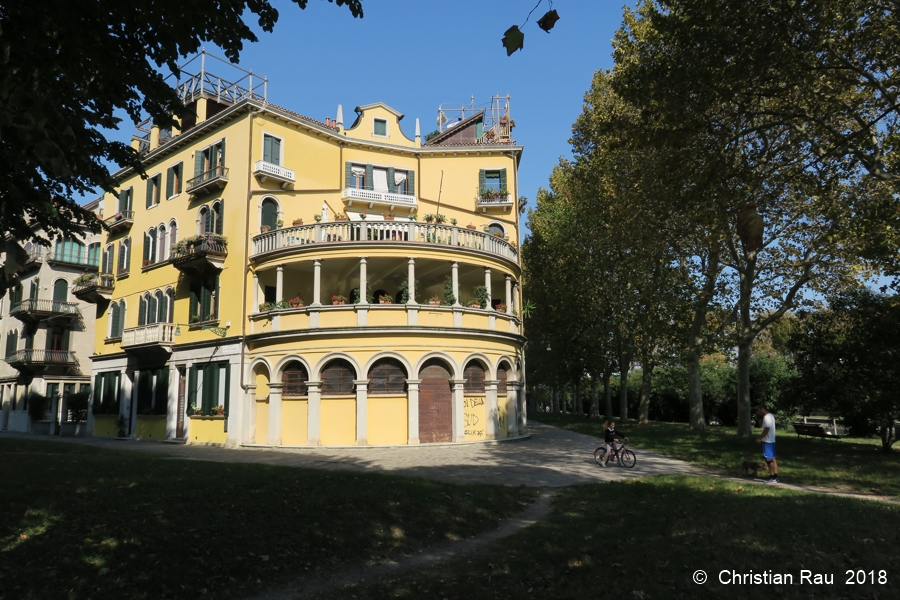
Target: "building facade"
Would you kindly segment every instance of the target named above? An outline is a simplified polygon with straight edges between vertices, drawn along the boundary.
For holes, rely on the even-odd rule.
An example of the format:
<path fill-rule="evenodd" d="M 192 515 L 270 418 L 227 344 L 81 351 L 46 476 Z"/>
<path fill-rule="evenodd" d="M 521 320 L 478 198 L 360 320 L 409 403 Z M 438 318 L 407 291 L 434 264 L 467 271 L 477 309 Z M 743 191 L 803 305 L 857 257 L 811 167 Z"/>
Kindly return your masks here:
<path fill-rule="evenodd" d="M 86 405 L 77 404 L 76 395 L 85 396 L 90 390 L 91 357 L 94 345 L 95 307 L 77 296 L 87 282 L 96 279 L 100 264 L 101 235 L 86 232 L 80 237 L 54 239 L 49 248 L 29 241 L 24 246 L 26 258 L 6 296 L 0 300 L 0 337 L 4 346 L 4 359 L 0 365 L 0 429 L 41 434 L 87 435 Z M 85 207 L 99 214 L 100 203 L 96 200 Z"/>
<path fill-rule="evenodd" d="M 401 131 L 402 114 L 381 102 L 357 107 L 353 121 L 345 126 L 340 106 L 335 120 L 316 121 L 265 101 L 265 81 L 253 75 L 234 85 L 204 69 L 177 89 L 192 112 L 173 132 L 149 127 L 133 142 L 143 153 L 147 179 L 127 169 L 117 173 L 120 195 L 102 198 L 110 231 L 103 242 L 99 280 L 104 296 L 95 291 L 97 322 L 92 369 L 94 397 L 91 419 L 94 434 L 233 445 L 304 446 L 376 445 L 476 441 L 518 436 L 525 433 L 523 331 L 518 311 L 521 268 L 518 250 L 517 168 L 523 150 L 511 140 L 508 110 L 475 111 L 427 142 Z"/>

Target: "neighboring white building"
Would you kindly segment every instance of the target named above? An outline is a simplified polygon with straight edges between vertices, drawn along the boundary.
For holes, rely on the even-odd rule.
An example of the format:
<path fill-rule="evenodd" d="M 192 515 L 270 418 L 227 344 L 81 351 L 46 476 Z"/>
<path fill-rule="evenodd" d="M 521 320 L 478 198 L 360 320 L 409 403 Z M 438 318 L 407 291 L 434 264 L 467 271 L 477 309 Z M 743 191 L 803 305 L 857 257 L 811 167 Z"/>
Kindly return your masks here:
<path fill-rule="evenodd" d="M 29 257 L 25 265 L 16 276 L 17 281 L 0 301 L 0 342 L 3 352 L 0 366 L 0 430 L 38 433 L 43 434 L 86 435 L 86 423 L 73 423 L 67 404 L 68 395 L 89 390 L 96 310 L 93 304 L 79 300 L 74 293 L 96 278 L 101 259 L 100 234 L 86 233 L 83 238 L 56 239 L 49 248 L 29 242 L 23 245 Z M 38 393 L 48 397 L 50 401 L 41 419 L 31 419 L 28 409 L 28 395 Z M 100 203 L 97 199 L 84 207 L 99 214 Z M 0 252 L 0 265 L 7 258 Z"/>

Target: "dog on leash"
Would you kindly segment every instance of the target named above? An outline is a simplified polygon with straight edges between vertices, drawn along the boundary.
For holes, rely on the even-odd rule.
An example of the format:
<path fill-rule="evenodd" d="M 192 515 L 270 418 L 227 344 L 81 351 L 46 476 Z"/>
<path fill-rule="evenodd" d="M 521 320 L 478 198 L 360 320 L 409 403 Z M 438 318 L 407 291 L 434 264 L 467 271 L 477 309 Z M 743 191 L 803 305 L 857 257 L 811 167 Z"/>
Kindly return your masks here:
<path fill-rule="evenodd" d="M 767 467 L 764 463 L 750 460 L 742 459 L 741 464 L 742 475 L 749 475 L 751 470 L 753 471 L 753 477 L 758 477 L 758 469 Z"/>

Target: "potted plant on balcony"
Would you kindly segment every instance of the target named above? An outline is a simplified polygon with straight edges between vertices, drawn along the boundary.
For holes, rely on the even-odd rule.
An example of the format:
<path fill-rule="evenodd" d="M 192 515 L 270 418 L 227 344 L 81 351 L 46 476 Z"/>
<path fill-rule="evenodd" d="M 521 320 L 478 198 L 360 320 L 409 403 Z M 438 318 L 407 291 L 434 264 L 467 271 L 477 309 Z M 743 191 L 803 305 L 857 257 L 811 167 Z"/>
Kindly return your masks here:
<path fill-rule="evenodd" d="M 507 312 L 507 306 L 506 304 L 501 302 L 502 303 L 498 303 L 495 307 L 495 311 L 505 313 Z"/>
<path fill-rule="evenodd" d="M 391 304 L 393 303 L 393 299 L 390 295 L 386 294 L 379 296 L 379 303 L 382 304 Z"/>
<path fill-rule="evenodd" d="M 441 300 L 440 296 L 436 295 L 432 295 L 428 300 L 428 304 L 433 306 L 437 306 L 441 305 Z"/>
<path fill-rule="evenodd" d="M 429 224 L 434 222 L 435 218 L 434 214 L 429 213 L 424 215 L 424 221 Z"/>
<path fill-rule="evenodd" d="M 202 416 L 202 408 L 198 406 L 192 406 L 190 407 L 189 408 L 189 415 L 198 417 Z"/>
<path fill-rule="evenodd" d="M 458 222 L 456 218 L 452 218 L 451 217 L 450 222 L 452 226 L 456 226 Z"/>
<path fill-rule="evenodd" d="M 73 286 L 77 286 L 85 284 L 89 282 L 93 276 L 93 274 L 83 273 L 72 281 Z"/>
<path fill-rule="evenodd" d="M 302 298 L 298 295 L 293 298 L 289 300 L 289 306 L 292 308 L 304 307 L 304 302 Z"/>
<path fill-rule="evenodd" d="M 218 405 L 214 407 L 210 410 L 211 416 L 224 416 L 225 414 L 225 409 L 223 405 Z"/>
<path fill-rule="evenodd" d="M 341 295 L 333 295 L 331 299 L 333 305 L 342 305 L 346 304 L 347 299 L 345 296 Z"/>
<path fill-rule="evenodd" d="M 366 220 L 368 215 L 367 212 L 368 211 L 361 211 L 359 214 L 360 219 L 364 221 L 365 220 Z"/>
<path fill-rule="evenodd" d="M 143 267 L 147 267 L 151 265 L 151 261 L 148 259 L 143 259 L 142 264 Z"/>
<path fill-rule="evenodd" d="M 122 212 L 118 212 L 113 216 L 113 220 L 116 222 L 122 219 L 123 218 L 123 214 Z"/>
<path fill-rule="evenodd" d="M 470 223 L 466 225 L 466 228 L 472 230 L 477 230 L 477 226 L 472 223 Z"/>
<path fill-rule="evenodd" d="M 336 222 L 340 222 L 349 221 L 349 220 L 348 216 L 344 213 L 336 213 L 335 216 L 335 220 Z"/>
<path fill-rule="evenodd" d="M 393 221 L 395 218 L 395 214 L 393 211 L 389 211 L 382 214 L 384 220 L 387 221 Z"/>
<path fill-rule="evenodd" d="M 476 299 L 479 308 L 484 309 L 487 307 L 489 297 L 486 286 L 480 285 L 474 287 L 474 292 Z"/>
<path fill-rule="evenodd" d="M 260 312 L 267 312 L 272 310 L 276 307 L 274 302 L 262 302 L 258 307 Z M 195 316 L 191 319 L 200 319 Z M 197 322 L 196 320 L 191 322 Z"/>
<path fill-rule="evenodd" d="M 466 305 L 470 308 L 481 308 L 481 307 L 477 299 L 470 299 Z"/>
<path fill-rule="evenodd" d="M 301 218 L 297 219 L 294 219 L 292 223 L 293 226 L 302 226 L 303 224 L 303 219 Z"/>
<path fill-rule="evenodd" d="M 436 214 L 435 216 L 435 220 L 436 224 L 442 224 L 447 221 L 445 215 L 441 214 Z"/>
<path fill-rule="evenodd" d="M 284 299 L 281 300 L 275 303 L 275 308 L 280 309 L 286 309 L 290 307 L 288 300 Z"/>
<path fill-rule="evenodd" d="M 260 228 L 261 233 L 266 233 L 270 231 L 270 226 L 266 225 L 262 225 Z"/>
<path fill-rule="evenodd" d="M 276 229 L 281 229 L 283 226 L 283 220 L 279 219 L 277 220 L 276 221 Z"/>
<path fill-rule="evenodd" d="M 314 219 L 316 223 L 320 223 L 322 220 L 322 215 L 318 213 L 317 212 L 314 216 Z"/>

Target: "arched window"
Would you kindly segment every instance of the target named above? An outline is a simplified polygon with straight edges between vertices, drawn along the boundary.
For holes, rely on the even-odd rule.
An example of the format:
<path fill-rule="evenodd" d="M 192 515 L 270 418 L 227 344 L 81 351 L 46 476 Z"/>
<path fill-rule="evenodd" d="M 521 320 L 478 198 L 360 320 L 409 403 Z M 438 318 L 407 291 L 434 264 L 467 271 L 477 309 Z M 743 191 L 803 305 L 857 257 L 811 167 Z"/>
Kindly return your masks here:
<path fill-rule="evenodd" d="M 161 291 L 157 291 L 154 295 L 154 302 L 156 306 L 156 311 L 155 322 L 160 323 L 168 322 L 167 298 Z"/>
<path fill-rule="evenodd" d="M 395 359 L 389 358 L 379 360 L 370 367 L 368 375 L 368 393 L 374 395 L 402 395 L 406 393 L 406 373 L 402 364 Z"/>
<path fill-rule="evenodd" d="M 223 234 L 223 227 L 224 211 L 223 204 L 220 200 L 212 203 L 212 210 L 211 215 L 213 218 L 213 226 L 210 232 L 218 234 Z"/>
<path fill-rule="evenodd" d="M 114 247 L 112 244 L 108 244 L 105 249 L 103 255 L 101 268 L 101 272 L 105 274 L 109 274 L 113 273 L 114 259 Z"/>
<path fill-rule="evenodd" d="M 166 290 L 167 306 L 167 315 L 166 322 L 171 323 L 175 323 L 174 316 L 174 307 L 175 299 L 174 290 L 170 288 Z"/>
<path fill-rule="evenodd" d="M 145 234 L 143 256 L 143 266 L 147 266 L 155 263 L 157 254 L 157 232 L 155 228 L 148 230 Z"/>
<path fill-rule="evenodd" d="M 66 238 L 57 240 L 54 253 L 54 259 L 58 261 L 76 264 L 80 264 L 84 262 L 84 244 L 72 238 Z"/>
<path fill-rule="evenodd" d="M 121 326 L 120 324 L 122 319 L 120 305 L 114 302 L 110 304 L 109 319 L 108 338 L 117 338 Z"/>
<path fill-rule="evenodd" d="M 293 361 L 286 366 L 282 372 L 282 391 L 283 397 L 304 397 L 308 395 L 308 390 L 307 386 L 308 376 L 307 372 L 303 364 L 298 361 Z"/>
<path fill-rule="evenodd" d="M 494 235 L 498 233 L 501 238 L 505 235 L 505 231 L 502 225 L 495 222 L 493 222 L 488 225 L 487 233 Z"/>
<path fill-rule="evenodd" d="M 123 298 L 119 303 L 119 315 L 120 319 L 118 324 L 118 328 L 116 337 L 121 337 L 123 333 L 124 328 L 126 321 L 126 304 Z"/>
<path fill-rule="evenodd" d="M 471 394 L 485 394 L 485 370 L 481 363 L 475 360 L 469 362 L 464 371 L 464 377 L 466 380 L 464 386 L 464 393 Z"/>
<path fill-rule="evenodd" d="M 171 248 L 176 244 L 177 240 L 177 223 L 174 219 L 169 222 L 169 250 L 171 253 Z"/>
<path fill-rule="evenodd" d="M 276 201 L 271 198 L 266 198 L 262 200 L 261 207 L 261 218 L 260 223 L 261 227 L 268 226 L 270 230 L 274 230 L 276 227 L 278 208 Z"/>
<path fill-rule="evenodd" d="M 54 286 L 53 297 L 54 302 L 68 302 L 68 282 L 63 279 L 59 279 L 54 282 Z"/>
<path fill-rule="evenodd" d="M 505 397 L 507 390 L 507 384 L 509 367 L 507 363 L 503 362 L 498 368 L 497 376 L 498 382 L 497 392 L 499 397 Z"/>
<path fill-rule="evenodd" d="M 92 243 L 88 246 L 87 257 L 87 264 L 91 266 L 98 267 L 100 264 L 100 242 Z"/>
<path fill-rule="evenodd" d="M 29 299 L 37 299 L 39 295 L 40 285 L 40 280 L 37 278 L 31 280 L 30 284 Z"/>
<path fill-rule="evenodd" d="M 200 234 L 209 232 L 208 225 L 210 221 L 210 212 L 208 206 L 202 206 L 198 212 L 198 220 L 197 218 L 198 232 Z"/>
<path fill-rule="evenodd" d="M 157 255 L 157 261 L 163 261 L 168 259 L 167 242 L 168 240 L 166 228 L 164 224 L 160 224 L 157 229 L 158 250 Z"/>
<path fill-rule="evenodd" d="M 149 293 L 145 293 L 140 297 L 139 308 L 138 326 L 150 325 L 156 323 L 157 311 L 157 298 Z"/>
<path fill-rule="evenodd" d="M 322 372 L 322 396 L 352 395 L 354 392 L 354 387 L 355 371 L 348 361 L 341 359 L 337 359 L 328 363 Z"/>
<path fill-rule="evenodd" d="M 119 249 L 118 274 L 128 274 L 129 272 L 130 261 L 131 239 L 126 237 L 120 244 Z"/>

